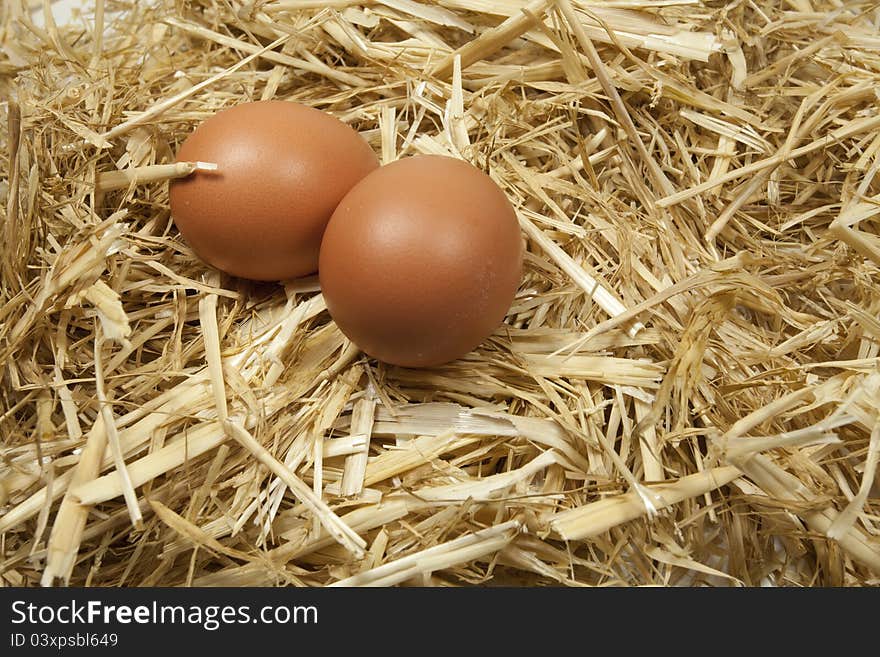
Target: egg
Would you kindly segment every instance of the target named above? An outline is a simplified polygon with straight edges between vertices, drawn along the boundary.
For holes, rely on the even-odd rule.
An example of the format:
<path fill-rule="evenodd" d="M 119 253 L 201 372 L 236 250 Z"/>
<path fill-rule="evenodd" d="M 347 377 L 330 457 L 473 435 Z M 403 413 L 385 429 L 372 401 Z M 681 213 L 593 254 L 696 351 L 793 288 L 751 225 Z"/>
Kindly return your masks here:
<path fill-rule="evenodd" d="M 170 204 L 173 221 L 192 250 L 208 264 L 235 276 L 258 280 L 282 280 L 316 272 L 321 238 L 327 223 L 340 200 L 361 179 L 380 165 L 374 152 L 356 131 L 327 113 L 290 101 L 260 101 L 240 104 L 220 112 L 203 122 L 181 145 L 176 160 L 216 163 L 217 171 L 199 171 L 170 183 Z"/>
<path fill-rule="evenodd" d="M 417 367 L 437 365 L 459 358 L 475 348 L 502 323 L 518 288 L 522 273 L 522 240 L 516 214 L 503 191 L 484 172 L 461 160 L 440 156 L 412 156 L 389 164 L 365 176 L 342 200 L 329 221 L 320 250 L 319 279 L 329 313 L 343 334 L 370 356 L 394 365 Z"/>

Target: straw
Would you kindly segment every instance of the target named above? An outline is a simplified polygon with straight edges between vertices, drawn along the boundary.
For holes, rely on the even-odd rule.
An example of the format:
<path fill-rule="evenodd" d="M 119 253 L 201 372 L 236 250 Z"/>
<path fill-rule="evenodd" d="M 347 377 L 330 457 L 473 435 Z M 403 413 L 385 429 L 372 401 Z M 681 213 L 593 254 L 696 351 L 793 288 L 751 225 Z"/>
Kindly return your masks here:
<path fill-rule="evenodd" d="M 876 11 L 868 2 L 699 3 L 688 0 L 327 0 L 273 0 L 257 3 L 96 2 L 72 26 L 55 23 L 47 0 L 0 3 L 0 360 L 0 582 L 20 586 L 514 585 L 519 586 L 872 586 L 880 582 L 877 383 L 880 364 L 880 142 L 876 90 L 880 79 Z M 425 369 L 393 367 L 370 358 L 335 325 L 316 275 L 276 283 L 239 280 L 207 266 L 177 229 L 169 204 L 168 182 L 200 170 L 223 174 L 224 162 L 177 162 L 178 148 L 200 123 L 229 106 L 261 98 L 303 103 L 335 116 L 358 132 L 384 163 L 426 152 L 461 157 L 487 172 L 516 208 L 524 245 L 524 273 L 508 312 L 493 333 L 456 361 Z M 449 315 L 450 329 L 468 313 Z"/>

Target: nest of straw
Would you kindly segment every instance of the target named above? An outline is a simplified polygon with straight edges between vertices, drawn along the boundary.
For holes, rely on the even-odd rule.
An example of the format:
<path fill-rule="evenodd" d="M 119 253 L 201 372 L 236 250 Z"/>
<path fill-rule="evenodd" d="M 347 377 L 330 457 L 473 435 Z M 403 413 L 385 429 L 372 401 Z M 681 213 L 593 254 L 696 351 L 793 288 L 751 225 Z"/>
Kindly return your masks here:
<path fill-rule="evenodd" d="M 880 242 L 879 11 L 872 3 L 817 0 L 726 2 L 687 0 L 442 0 L 100 1 L 63 28 L 33 2 L 10 0 L 0 6 L 0 94 L 2 98 L 0 355 L 0 580 L 5 585 L 69 584 L 98 586 L 259 585 L 867 585 L 880 583 L 880 506 L 876 465 L 880 448 Z M 211 272 L 187 247 L 168 216 L 167 179 L 190 171 L 172 164 L 177 147 L 199 122 L 235 102 L 270 98 L 294 100 L 328 111 L 359 130 L 386 162 L 415 153 L 443 153 L 466 159 L 489 171 L 517 208 L 527 246 L 524 280 L 504 325 L 476 351 L 444 367 L 410 371 L 369 360 L 344 338 L 328 316 L 315 278 L 258 285 Z"/>

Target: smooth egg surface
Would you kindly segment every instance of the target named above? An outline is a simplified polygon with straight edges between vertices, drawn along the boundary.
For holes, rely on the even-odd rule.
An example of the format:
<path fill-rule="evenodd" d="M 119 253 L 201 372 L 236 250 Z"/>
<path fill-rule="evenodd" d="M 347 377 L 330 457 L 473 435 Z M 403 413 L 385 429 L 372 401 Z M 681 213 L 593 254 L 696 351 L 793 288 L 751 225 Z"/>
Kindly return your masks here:
<path fill-rule="evenodd" d="M 320 254 L 319 277 L 327 308 L 342 332 L 367 354 L 391 364 L 412 367 L 437 365 L 459 358 L 479 345 L 502 323 L 520 283 L 522 271 L 522 240 L 516 215 L 504 192 L 484 172 L 461 160 L 440 156 L 413 156 L 393 162 L 369 174 L 346 195 L 333 214 L 325 232 Z"/>
<path fill-rule="evenodd" d="M 188 244 L 204 261 L 230 274 L 256 280 L 279 280 L 311 274 L 317 270 L 321 238 L 328 221 L 343 196 L 361 179 L 379 166 L 373 149 L 352 128 L 324 112 L 294 102 L 260 101 L 236 105 L 207 119 L 183 142 L 176 160 L 217 163 L 217 171 L 200 171 L 170 184 L 170 201 L 173 220 Z"/>

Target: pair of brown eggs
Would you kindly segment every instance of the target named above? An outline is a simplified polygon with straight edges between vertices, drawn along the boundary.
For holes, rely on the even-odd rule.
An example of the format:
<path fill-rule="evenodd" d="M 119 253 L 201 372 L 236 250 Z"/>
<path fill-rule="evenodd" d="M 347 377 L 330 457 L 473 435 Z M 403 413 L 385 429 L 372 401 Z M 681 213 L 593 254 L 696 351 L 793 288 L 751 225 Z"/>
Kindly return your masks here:
<path fill-rule="evenodd" d="M 472 350 L 498 327 L 505 317 L 521 280 L 522 244 L 515 212 L 501 189 L 483 172 L 464 161 L 442 156 L 412 156 L 381 167 L 374 152 L 355 130 L 326 113 L 293 102 L 262 101 L 241 104 L 223 111 L 201 124 L 180 147 L 177 160 L 217 163 L 217 171 L 200 171 L 170 184 L 171 217 L 192 249 L 206 262 L 230 274 L 256 280 L 284 280 L 317 272 L 328 310 L 342 332 L 368 355 L 392 364 L 412 367 L 436 365 L 453 360 Z"/>

